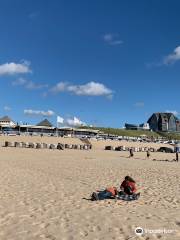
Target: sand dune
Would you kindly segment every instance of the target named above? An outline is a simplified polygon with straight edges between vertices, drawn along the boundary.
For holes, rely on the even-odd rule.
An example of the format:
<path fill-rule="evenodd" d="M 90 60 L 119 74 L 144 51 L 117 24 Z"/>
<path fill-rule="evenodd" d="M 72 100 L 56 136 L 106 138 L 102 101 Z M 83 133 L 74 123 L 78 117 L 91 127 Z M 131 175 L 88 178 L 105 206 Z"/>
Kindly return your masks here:
<path fill-rule="evenodd" d="M 173 159 L 175 154 L 152 153 L 151 159 L 147 160 L 144 153 L 136 153 L 134 159 L 128 159 L 128 152 L 122 152 L 104 151 L 101 147 L 103 143 L 93 143 L 94 149 L 89 151 L 71 150 L 66 150 L 62 151 L 10 148 L 0 148 L 0 187 L 1 191 L 0 196 L 0 240 L 38 240 L 42 239 L 61 240 L 77 240 L 86 239 L 90 240 L 113 239 L 117 240 L 140 239 L 159 239 L 176 240 L 180 239 L 180 189 L 179 185 L 180 175 L 180 163 L 168 162 L 152 161 L 153 158 L 160 159 Z M 138 201 L 128 202 L 109 200 L 93 202 L 87 200 L 91 192 L 97 189 L 113 185 L 118 186 L 125 175 L 131 175 L 137 182 L 137 186 L 142 195 Z M 148 234 L 138 237 L 134 234 L 134 229 L 139 226 L 145 229 L 162 229 L 173 230 L 173 233 Z M 43 138 L 44 142 L 50 141 L 55 143 L 58 138 Z M 68 143 L 80 140 L 74 139 L 65 139 L 64 141 Z M 33 142 L 38 142 L 40 138 L 34 138 Z M 0 142 L 4 142 L 4 138 L 0 137 Z M 33 138 L 26 138 L 28 142 Z"/>

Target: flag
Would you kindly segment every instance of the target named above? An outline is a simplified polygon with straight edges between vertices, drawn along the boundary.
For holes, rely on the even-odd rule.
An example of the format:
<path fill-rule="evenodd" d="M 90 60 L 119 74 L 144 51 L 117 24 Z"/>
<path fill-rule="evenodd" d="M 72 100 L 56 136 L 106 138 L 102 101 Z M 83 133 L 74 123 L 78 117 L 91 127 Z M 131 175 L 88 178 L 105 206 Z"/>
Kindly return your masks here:
<path fill-rule="evenodd" d="M 57 117 L 57 126 L 59 124 L 63 124 L 64 123 L 64 119 L 62 117 L 58 116 Z"/>

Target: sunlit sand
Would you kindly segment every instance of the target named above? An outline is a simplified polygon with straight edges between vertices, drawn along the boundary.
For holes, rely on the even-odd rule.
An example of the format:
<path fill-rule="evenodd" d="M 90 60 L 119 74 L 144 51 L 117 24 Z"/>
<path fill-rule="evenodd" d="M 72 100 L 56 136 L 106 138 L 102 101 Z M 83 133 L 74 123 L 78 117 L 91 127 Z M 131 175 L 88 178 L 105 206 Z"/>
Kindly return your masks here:
<path fill-rule="evenodd" d="M 180 239 L 180 189 L 179 185 L 180 173 L 180 164 L 175 162 L 152 161 L 152 159 L 162 160 L 175 158 L 175 154 L 155 153 L 151 153 L 150 159 L 146 159 L 146 153 L 135 153 L 134 158 L 128 158 L 129 152 L 123 152 L 107 151 L 103 150 L 105 145 L 121 145 L 125 144 L 133 146 L 143 144 L 131 142 L 131 143 L 92 141 L 93 149 L 88 151 L 84 150 L 66 150 L 62 151 L 45 149 L 0 148 L 0 187 L 1 191 L 0 196 L 0 240 L 32 240 L 49 239 L 53 240 L 106 239 L 118 239 L 122 240 L 135 239 L 159 239 L 176 240 Z M 139 201 L 125 202 L 121 201 L 109 200 L 94 202 L 87 200 L 92 192 L 109 186 L 119 186 L 125 175 L 131 175 L 137 182 L 138 191 L 142 193 Z M 44 142 L 53 143 L 61 142 L 64 143 L 80 143 L 80 139 L 44 137 L 7 137 L 1 136 L 0 143 L 8 139 L 15 141 Z M 133 231 L 137 227 L 141 227 L 145 229 L 162 229 L 173 230 L 172 233 L 145 234 L 138 238 Z M 149 146 L 153 145 L 157 148 L 163 144 L 146 144 Z"/>

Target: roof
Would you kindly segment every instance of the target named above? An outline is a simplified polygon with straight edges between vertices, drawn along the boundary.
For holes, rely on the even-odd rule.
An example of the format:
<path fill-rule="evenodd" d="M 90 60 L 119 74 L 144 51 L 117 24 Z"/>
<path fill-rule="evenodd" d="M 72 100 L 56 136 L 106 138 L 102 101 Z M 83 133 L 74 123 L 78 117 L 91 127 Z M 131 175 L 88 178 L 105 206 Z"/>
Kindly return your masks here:
<path fill-rule="evenodd" d="M 53 125 L 46 119 L 44 119 L 44 120 L 37 124 L 36 126 L 40 126 L 49 127 L 53 127 Z"/>
<path fill-rule="evenodd" d="M 162 117 L 166 117 L 166 118 L 170 119 L 171 116 L 174 116 L 175 119 L 178 119 L 173 113 L 169 112 L 165 113 L 155 113 Z"/>
<path fill-rule="evenodd" d="M 178 119 L 174 114 L 169 112 L 168 113 L 164 113 L 158 112 L 157 113 L 153 113 L 149 119 L 148 118 L 148 122 L 152 117 L 154 114 L 157 118 L 158 120 L 160 116 L 162 118 L 167 118 L 169 120 L 172 115 L 175 119 L 175 120 L 179 120 Z"/>
<path fill-rule="evenodd" d="M 6 116 L 5 116 L 1 118 L 0 117 L 0 121 L 13 122 L 14 122 L 10 117 Z"/>
<path fill-rule="evenodd" d="M 133 124 L 125 123 L 125 127 L 137 128 L 140 127 L 136 124 Z"/>

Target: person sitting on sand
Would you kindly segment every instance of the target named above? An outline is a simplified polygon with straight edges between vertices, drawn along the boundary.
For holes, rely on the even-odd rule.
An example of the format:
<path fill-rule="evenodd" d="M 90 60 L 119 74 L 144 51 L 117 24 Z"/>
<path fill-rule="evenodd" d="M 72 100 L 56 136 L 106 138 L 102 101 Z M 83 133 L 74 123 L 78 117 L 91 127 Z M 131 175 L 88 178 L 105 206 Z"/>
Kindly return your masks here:
<path fill-rule="evenodd" d="M 135 184 L 136 183 L 130 176 L 126 176 L 120 186 L 120 191 L 117 196 L 116 199 L 123 200 L 127 201 L 138 200 L 140 196 L 140 193 L 136 193 L 137 190 Z"/>
<path fill-rule="evenodd" d="M 114 199 L 130 201 L 132 200 L 136 200 L 140 197 L 140 193 L 134 193 L 136 192 L 135 181 L 131 178 L 132 177 L 126 176 L 120 187 L 120 191 L 118 193 L 117 188 L 113 187 L 107 188 L 104 190 L 103 191 L 93 192 L 91 196 L 91 200 L 94 201 L 108 199 Z"/>
<path fill-rule="evenodd" d="M 126 194 L 131 195 L 136 192 L 136 188 L 135 183 L 136 183 L 130 176 L 126 176 L 120 186 L 121 192 L 120 190 L 120 194 L 122 192 Z"/>

